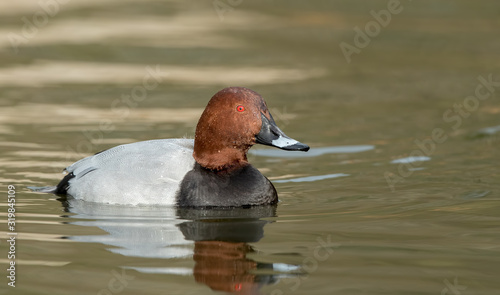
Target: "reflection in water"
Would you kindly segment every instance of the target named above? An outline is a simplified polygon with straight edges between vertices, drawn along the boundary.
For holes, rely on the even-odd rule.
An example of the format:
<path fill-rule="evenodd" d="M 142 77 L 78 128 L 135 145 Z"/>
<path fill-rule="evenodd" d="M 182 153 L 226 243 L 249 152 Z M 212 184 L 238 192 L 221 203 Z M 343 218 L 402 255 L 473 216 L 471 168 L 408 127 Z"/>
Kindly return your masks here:
<path fill-rule="evenodd" d="M 134 84 L 141 80 L 148 71 L 146 67 L 134 65 L 103 62 L 50 62 L 44 61 L 22 66 L 4 69 L 0 67 L 0 85 L 5 86 L 36 87 L 49 85 L 70 84 L 106 83 L 113 84 Z M 285 69 L 274 67 L 250 67 L 238 68 L 221 66 L 215 67 L 185 67 L 163 64 L 156 66 L 155 77 L 164 82 L 187 84 L 195 83 L 203 85 L 252 85 L 278 83 L 300 81 L 325 76 L 327 71 L 321 68 L 305 69 L 291 68 Z M 70 71 L 77 68 L 79 71 Z"/>
<path fill-rule="evenodd" d="M 349 174 L 341 173 L 336 173 L 334 174 L 318 175 L 314 176 L 304 177 L 289 179 L 278 180 L 274 180 L 274 183 L 278 183 L 297 182 L 310 182 L 322 180 L 349 176 Z"/>
<path fill-rule="evenodd" d="M 402 158 L 392 160 L 391 162 L 392 164 L 407 163 L 411 163 L 425 161 L 430 161 L 431 159 L 430 157 L 422 156 L 412 156 L 408 157 Z"/>
<path fill-rule="evenodd" d="M 308 151 L 308 153 L 303 153 L 296 151 L 286 151 L 274 149 L 265 148 L 261 149 L 254 149 L 249 151 L 249 154 L 253 155 L 269 157 L 282 158 L 305 158 L 316 157 L 321 156 L 327 154 L 343 154 L 358 153 L 376 149 L 374 145 L 357 145 L 355 146 L 337 146 L 323 147 L 313 148 Z"/>
<path fill-rule="evenodd" d="M 258 284 L 256 284 L 256 276 L 250 272 L 258 267 L 255 261 L 246 258 L 246 254 L 252 251 L 251 247 L 245 243 L 226 242 L 214 241 L 200 241 L 195 243 L 194 255 L 193 258 L 196 263 L 193 272 L 196 281 L 205 284 L 214 290 L 230 292 L 235 291 L 253 291 L 258 290 Z"/>
<path fill-rule="evenodd" d="M 253 252 L 253 248 L 246 243 L 257 242 L 262 238 L 264 233 L 263 228 L 268 222 L 259 218 L 276 216 L 275 206 L 265 206 L 248 209 L 205 210 L 195 209 L 179 209 L 178 214 L 181 218 L 189 220 L 180 224 L 179 227 L 186 239 L 195 241 L 195 245 L 193 258 L 196 263 L 193 272 L 196 281 L 205 284 L 214 290 L 230 292 L 237 292 L 243 294 L 255 294 L 262 285 L 276 282 L 277 278 L 272 274 L 256 274 L 251 271 L 259 270 L 273 270 L 273 263 L 259 263 L 246 257 L 247 253 Z"/>
<path fill-rule="evenodd" d="M 264 226 L 270 222 L 261 218 L 276 217 L 276 206 L 266 206 L 250 208 L 220 209 L 178 209 L 171 207 L 157 207 L 120 206 L 86 202 L 70 199 L 63 202 L 66 210 L 75 214 L 69 218 L 82 220 L 69 223 L 79 225 L 97 227 L 107 232 L 109 235 L 73 236 L 68 239 L 83 242 L 96 242 L 112 246 L 109 251 L 126 256 L 152 258 L 170 259 L 184 257 L 192 255 L 195 265 L 192 271 L 186 268 L 172 267 L 148 267 L 124 266 L 143 273 L 187 275 L 192 274 L 197 282 L 205 284 L 214 290 L 244 294 L 258 294 L 261 287 L 267 284 L 276 283 L 280 277 L 297 275 L 297 266 L 275 263 L 261 263 L 247 258 L 247 254 L 255 252 L 248 243 L 257 243 L 264 235 Z M 194 243 L 194 249 L 190 246 Z"/>
<path fill-rule="evenodd" d="M 191 251 L 187 246 L 193 243 L 186 240 L 176 226 L 180 222 L 176 217 L 174 208 L 168 207 L 149 207 L 117 206 L 88 202 L 72 199 L 68 199 L 64 204 L 68 211 L 77 214 L 69 217 L 83 220 L 70 223 L 78 225 L 97 227 L 107 232 L 109 235 L 97 235 L 73 236 L 68 239 L 84 242 L 96 242 L 112 246 L 109 251 L 131 257 L 162 258 L 179 258 L 191 255 Z"/>

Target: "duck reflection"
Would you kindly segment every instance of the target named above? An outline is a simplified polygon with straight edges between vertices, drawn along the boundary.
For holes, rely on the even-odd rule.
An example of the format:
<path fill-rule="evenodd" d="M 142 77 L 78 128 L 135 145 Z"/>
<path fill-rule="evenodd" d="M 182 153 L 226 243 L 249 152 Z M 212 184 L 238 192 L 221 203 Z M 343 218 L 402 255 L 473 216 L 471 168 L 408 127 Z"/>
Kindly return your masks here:
<path fill-rule="evenodd" d="M 195 243 L 194 260 L 196 263 L 193 273 L 196 281 L 207 285 L 211 288 L 215 290 L 230 292 L 235 291 L 250 290 L 254 289 L 256 279 L 255 275 L 251 274 L 251 271 L 257 269 L 257 262 L 246 258 L 246 254 L 252 250 L 247 244 L 243 243 L 208 241 L 200 241 Z"/>
<path fill-rule="evenodd" d="M 81 242 L 96 242 L 112 246 L 108 250 L 114 253 L 134 257 L 171 259 L 192 257 L 195 263 L 194 268 L 164 267 L 143 267 L 131 266 L 126 268 L 145 273 L 187 275 L 192 274 L 198 283 L 202 283 L 214 290 L 244 294 L 257 294 L 263 285 L 275 283 L 279 278 L 295 275 L 296 266 L 277 263 L 261 263 L 247 257 L 248 254 L 256 252 L 248 243 L 257 243 L 264 235 L 264 226 L 271 222 L 265 218 L 276 217 L 276 206 L 263 206 L 248 208 L 216 209 L 178 209 L 170 207 L 153 207 L 119 206 L 69 200 L 63 201 L 65 210 L 74 214 L 68 217 L 77 221 L 68 222 L 76 225 L 97 227 L 107 232 L 107 235 L 85 235 L 67 237 L 69 239 Z"/>
<path fill-rule="evenodd" d="M 256 294 L 262 285 L 277 282 L 277 277 L 272 274 L 273 268 L 273 263 L 259 263 L 251 259 L 247 258 L 247 254 L 255 251 L 248 243 L 258 242 L 263 236 L 264 232 L 263 228 L 269 222 L 261 219 L 267 217 L 274 217 L 276 213 L 276 206 L 266 206 L 244 209 L 231 209 L 221 210 L 179 209 L 178 214 L 181 218 L 190 220 L 178 225 L 185 238 L 195 242 L 193 258 L 195 262 L 193 273 L 194 277 L 197 282 L 205 284 L 214 290 L 244 294 Z M 256 274 L 256 270 L 269 270 L 269 274 Z"/>

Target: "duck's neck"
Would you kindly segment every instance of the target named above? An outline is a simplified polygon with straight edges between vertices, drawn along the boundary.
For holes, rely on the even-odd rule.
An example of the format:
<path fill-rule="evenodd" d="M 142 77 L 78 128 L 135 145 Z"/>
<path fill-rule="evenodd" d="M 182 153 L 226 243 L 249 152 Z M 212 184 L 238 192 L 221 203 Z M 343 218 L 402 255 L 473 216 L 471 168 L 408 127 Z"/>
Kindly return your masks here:
<path fill-rule="evenodd" d="M 250 146 L 242 149 L 237 147 L 230 147 L 212 144 L 208 146 L 201 144 L 195 140 L 195 144 L 193 154 L 194 160 L 204 168 L 216 171 L 225 171 L 229 172 L 243 167 L 249 165 L 246 154 Z"/>

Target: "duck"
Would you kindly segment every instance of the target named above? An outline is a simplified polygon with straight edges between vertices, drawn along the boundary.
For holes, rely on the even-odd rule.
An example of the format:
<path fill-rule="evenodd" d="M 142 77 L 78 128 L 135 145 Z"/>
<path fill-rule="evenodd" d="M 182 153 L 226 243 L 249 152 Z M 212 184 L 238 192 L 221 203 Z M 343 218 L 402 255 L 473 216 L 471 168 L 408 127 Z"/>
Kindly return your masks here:
<path fill-rule="evenodd" d="M 278 127 L 261 95 L 250 89 L 243 87 L 228 87 L 219 91 L 210 99 L 197 124 L 194 139 L 183 138 L 177 139 L 156 139 L 120 145 L 82 159 L 64 169 L 65 175 L 58 184 L 45 191 L 58 195 L 90 202 L 124 205 L 173 205 L 179 207 L 245 207 L 277 204 L 279 195 L 270 180 L 248 162 L 247 154 L 252 145 L 259 144 L 275 147 L 287 151 L 309 151 L 309 146 L 289 137 Z"/>

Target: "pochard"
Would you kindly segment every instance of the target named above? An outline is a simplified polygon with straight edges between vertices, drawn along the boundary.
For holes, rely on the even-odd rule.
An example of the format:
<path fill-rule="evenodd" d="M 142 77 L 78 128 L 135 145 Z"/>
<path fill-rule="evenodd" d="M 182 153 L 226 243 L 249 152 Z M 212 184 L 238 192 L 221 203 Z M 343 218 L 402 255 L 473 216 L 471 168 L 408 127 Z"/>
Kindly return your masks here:
<path fill-rule="evenodd" d="M 310 147 L 287 136 L 276 124 L 263 98 L 257 92 L 241 87 L 229 87 L 218 92 L 212 97 L 201 116 L 197 125 L 194 139 L 166 139 L 152 140 L 120 145 L 79 160 L 65 169 L 66 175 L 57 186 L 45 191 L 61 195 L 67 195 L 77 199 L 94 202 L 116 204 L 176 205 L 182 207 L 242 207 L 269 204 L 275 204 L 278 200 L 277 192 L 272 183 L 247 161 L 247 152 L 256 143 L 291 151 L 307 151 Z"/>

